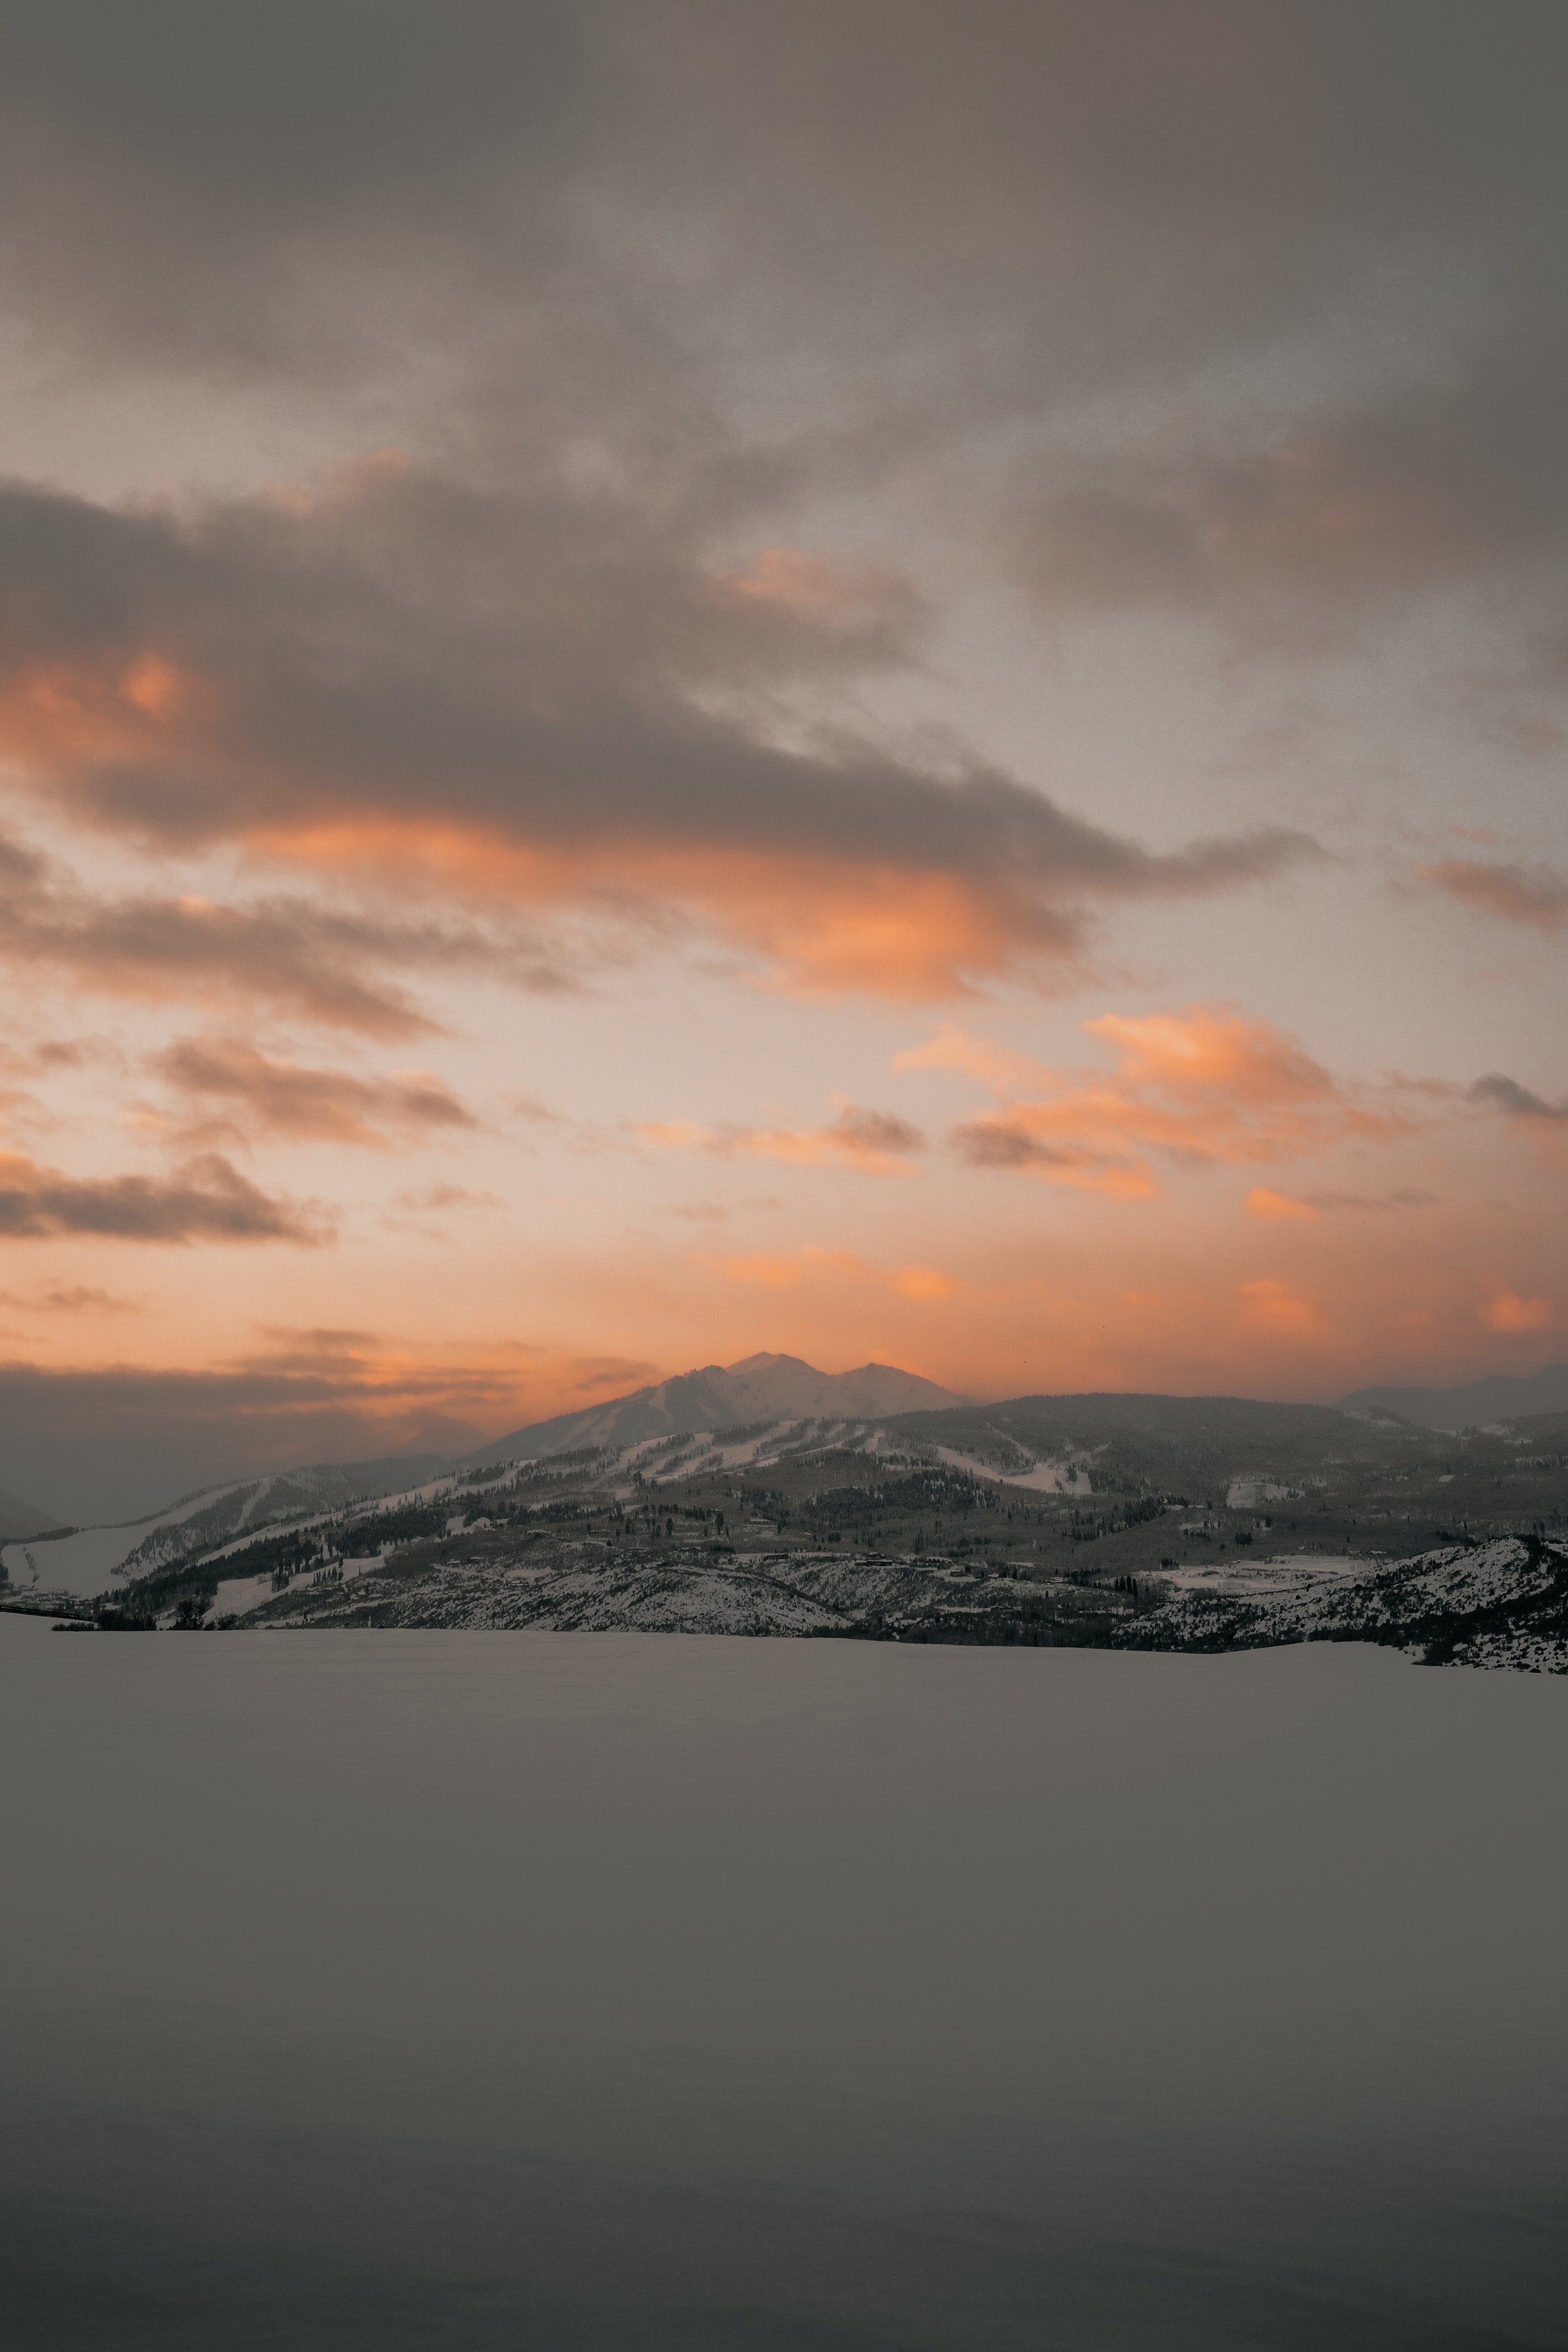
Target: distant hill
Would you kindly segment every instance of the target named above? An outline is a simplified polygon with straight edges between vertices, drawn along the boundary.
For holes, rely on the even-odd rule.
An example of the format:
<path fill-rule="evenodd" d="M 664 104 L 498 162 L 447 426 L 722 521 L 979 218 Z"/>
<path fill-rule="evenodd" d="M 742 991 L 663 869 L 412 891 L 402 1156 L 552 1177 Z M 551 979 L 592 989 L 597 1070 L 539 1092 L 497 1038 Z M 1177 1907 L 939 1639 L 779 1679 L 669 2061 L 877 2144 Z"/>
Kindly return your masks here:
<path fill-rule="evenodd" d="M 794 1360 L 772 1358 L 700 1371 L 497 1442 L 505 1457 L 374 1499 L 344 1497 L 342 1465 L 226 1493 L 153 1530 L 123 1565 L 120 1615 L 170 1623 L 666 1632 L 1207 1651 L 1314 1639 L 1389 1641 L 1436 1662 L 1568 1673 L 1568 1412 L 1454 1435 L 1374 1407 L 1338 1408 L 1216 1396 L 1043 1395 L 891 1414 L 765 1412 L 783 1403 L 879 1402 L 931 1385 L 877 1366 L 832 1381 Z M 73 1546 L 86 1575 L 95 1534 L 6 1549 L 21 1607 L 60 1606 Z M 721 1415 L 762 1405 L 765 1416 L 728 1423 Z"/>
<path fill-rule="evenodd" d="M 0 1541 L 8 1541 L 43 1534 L 61 1528 L 65 1523 L 41 1508 L 5 1490 L 0 1488 Z"/>
<path fill-rule="evenodd" d="M 111 1576 L 164 1572 L 269 1528 L 316 1524 L 378 1498 L 409 1496 L 412 1507 L 437 1511 L 437 1496 L 417 1497 L 422 1486 L 446 1489 L 465 1472 L 581 1453 L 601 1457 L 581 1474 L 591 1482 L 637 1475 L 662 1486 L 694 1475 L 698 1455 L 723 1460 L 725 1475 L 757 1475 L 800 1454 L 932 1449 L 948 1467 L 1044 1493 L 1084 1495 L 1155 1490 L 1210 1502 L 1255 1482 L 1304 1487 L 1334 1465 L 1371 1464 L 1421 1434 L 1507 1423 L 1544 1449 L 1560 1450 L 1568 1428 L 1568 1364 L 1549 1367 L 1529 1380 L 1501 1376 L 1451 1389 L 1367 1388 L 1330 1407 L 1218 1396 L 1108 1393 L 1021 1396 L 979 1406 L 909 1370 L 877 1363 L 828 1374 L 793 1356 L 762 1352 L 726 1366 L 707 1364 L 608 1402 L 519 1428 L 462 1454 L 443 1452 L 440 1441 L 478 1435 L 459 1422 L 429 1426 L 425 1449 L 349 1462 L 322 1462 L 211 1485 L 137 1522 L 56 1537 L 31 1564 L 14 1548 L 5 1564 L 12 1580 L 87 1597 L 104 1591 Z M 0 1542 L 15 1547 L 60 1528 L 52 1515 L 0 1489 Z M 1466 1517 L 1447 1489 L 1434 1501 L 1434 1528 Z M 660 1448 L 658 1462 L 626 1454 L 686 1433 L 693 1444 Z"/>
<path fill-rule="evenodd" d="M 1384 1386 L 1359 1391 L 1341 1400 L 1342 1411 L 1383 1410 L 1433 1430 L 1456 1431 L 1468 1427 L 1483 1427 L 1528 1415 L 1568 1412 L 1568 1362 L 1549 1365 L 1531 1376 L 1492 1375 L 1468 1384 L 1447 1388 Z"/>
<path fill-rule="evenodd" d="M 1112 1391 L 1024 1396 L 942 1412 L 906 1414 L 883 1424 L 889 1438 L 937 1444 L 949 1450 L 949 1458 L 984 1465 L 1004 1477 L 1017 1477 L 1020 1465 L 1081 1464 L 1098 1490 L 1107 1479 L 1198 1496 L 1222 1494 L 1237 1478 L 1299 1479 L 1314 1475 L 1326 1458 L 1382 1457 L 1391 1432 L 1418 1434 L 1401 1421 L 1377 1412 L 1350 1416 L 1339 1407 L 1221 1396 L 1191 1396 Z"/>
<path fill-rule="evenodd" d="M 13 1585 L 85 1597 L 102 1592 L 114 1574 L 134 1574 L 216 1548 L 241 1533 L 342 1507 L 352 1501 L 404 1492 L 453 1466 L 437 1454 L 388 1455 L 345 1463 L 321 1463 L 212 1486 L 188 1494 L 162 1512 L 118 1525 L 85 1527 L 49 1542 L 29 1564 L 13 1548 L 3 1564 Z M 61 1525 L 36 1512 L 25 1528 L 0 1525 L 0 1541 L 11 1545 Z M 0 1496 L 0 1506 L 27 1511 L 12 1497 Z"/>
<path fill-rule="evenodd" d="M 791 1356 L 763 1353 L 726 1367 L 711 1365 L 689 1371 L 606 1403 L 521 1428 L 495 1440 L 466 1458 L 474 1467 L 517 1458 L 532 1459 L 589 1446 L 624 1446 L 684 1431 L 710 1430 L 778 1419 L 834 1418 L 876 1420 L 909 1412 L 937 1411 L 959 1405 L 964 1401 L 936 1384 L 897 1368 L 871 1363 L 850 1371 L 828 1375 Z"/>

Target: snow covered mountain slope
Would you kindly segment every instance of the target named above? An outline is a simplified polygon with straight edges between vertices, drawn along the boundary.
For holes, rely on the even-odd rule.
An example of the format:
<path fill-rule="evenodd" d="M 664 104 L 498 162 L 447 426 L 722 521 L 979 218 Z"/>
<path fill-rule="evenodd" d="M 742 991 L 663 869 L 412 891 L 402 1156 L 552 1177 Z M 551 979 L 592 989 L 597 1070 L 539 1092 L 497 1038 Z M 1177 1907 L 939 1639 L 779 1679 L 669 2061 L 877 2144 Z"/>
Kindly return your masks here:
<path fill-rule="evenodd" d="M 869 1421 L 910 1412 L 943 1410 L 963 1402 L 958 1396 L 915 1374 L 873 1363 L 840 1374 L 826 1374 L 791 1356 L 762 1353 L 731 1365 L 700 1367 L 607 1403 L 513 1431 L 467 1457 L 472 1467 L 512 1460 L 530 1460 L 585 1448 L 620 1448 L 685 1431 L 719 1430 L 766 1421 L 840 1418 Z"/>
<path fill-rule="evenodd" d="M 44 1541 L 7 1540 L 0 1550 L 6 1598 L 16 1602 L 55 1595 L 83 1599 L 103 1593 L 115 1579 L 130 1579 L 175 1560 L 205 1555 L 238 1534 L 407 1487 L 446 1466 L 437 1456 L 404 1456 L 342 1464 L 320 1464 L 203 1489 L 160 1512 L 132 1523 L 84 1528 Z"/>

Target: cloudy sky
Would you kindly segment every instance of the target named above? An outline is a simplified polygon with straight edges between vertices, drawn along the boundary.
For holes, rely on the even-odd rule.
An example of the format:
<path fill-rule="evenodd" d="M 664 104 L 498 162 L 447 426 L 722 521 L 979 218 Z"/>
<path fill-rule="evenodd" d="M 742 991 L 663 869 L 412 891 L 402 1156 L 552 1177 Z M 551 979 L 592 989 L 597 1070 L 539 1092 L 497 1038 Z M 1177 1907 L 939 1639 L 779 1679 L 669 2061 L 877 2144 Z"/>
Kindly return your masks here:
<path fill-rule="evenodd" d="M 1361 0 L 965 1 L 726 0 L 276 0 L 267 8 L 16 0 L 0 28 L 0 1482 L 50 1503 L 92 1454 L 144 1508 L 173 1477 L 503 1429 L 700 1362 L 782 1348 L 832 1369 L 879 1357 L 978 1395 L 1122 1386 L 1324 1397 L 1382 1377 L 1446 1381 L 1568 1353 L 1568 331 L 1562 5 Z"/>

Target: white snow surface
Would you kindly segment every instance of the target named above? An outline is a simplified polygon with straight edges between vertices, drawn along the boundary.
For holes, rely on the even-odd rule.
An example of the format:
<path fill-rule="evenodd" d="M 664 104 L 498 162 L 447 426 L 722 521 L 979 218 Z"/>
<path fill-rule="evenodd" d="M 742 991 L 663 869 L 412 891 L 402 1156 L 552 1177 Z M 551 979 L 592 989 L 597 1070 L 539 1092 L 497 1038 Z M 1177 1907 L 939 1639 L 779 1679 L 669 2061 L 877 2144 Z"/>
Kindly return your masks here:
<path fill-rule="evenodd" d="M 1092 1490 L 1089 1475 L 1080 1465 L 1067 1462 L 1036 1461 L 1026 1472 L 1005 1471 L 952 1449 L 939 1445 L 933 1450 L 943 1465 L 1004 1486 L 1081 1496 L 1089 1496 Z"/>
<path fill-rule="evenodd" d="M 222 1580 L 219 1584 L 203 1622 L 211 1623 L 223 1616 L 246 1614 L 276 1597 L 270 1573 Z M 380 1554 L 335 1562 L 341 1570 L 341 1580 L 345 1583 L 381 1565 Z M 317 1571 L 309 1568 L 289 1580 L 288 1591 L 310 1587 Z"/>
<path fill-rule="evenodd" d="M 1303 1592 L 1322 1580 L 1373 1575 L 1393 1563 L 1380 1559 L 1299 1553 L 1258 1559 L 1241 1555 L 1217 1563 L 1189 1562 L 1175 1570 L 1161 1570 L 1158 1581 L 1173 1591 L 1232 1597 L 1260 1599 Z"/>
<path fill-rule="evenodd" d="M 84 1528 L 72 1535 L 49 1541 L 31 1540 L 6 1544 L 0 1552 L 12 1588 L 18 1597 L 58 1595 L 90 1599 L 104 1592 L 128 1556 L 161 1528 L 177 1526 L 252 1482 L 234 1480 L 186 1497 L 175 1507 L 132 1523 Z M 259 1492 L 246 1507 L 247 1519 L 261 1496 Z M 270 1487 L 272 1478 L 263 1479 L 261 1488 Z"/>
<path fill-rule="evenodd" d="M 1258 1507 L 1265 1503 L 1282 1502 L 1299 1498 L 1304 1489 L 1260 1477 L 1237 1477 L 1230 1482 L 1226 1495 L 1226 1507 L 1233 1509 L 1250 1509 Z"/>

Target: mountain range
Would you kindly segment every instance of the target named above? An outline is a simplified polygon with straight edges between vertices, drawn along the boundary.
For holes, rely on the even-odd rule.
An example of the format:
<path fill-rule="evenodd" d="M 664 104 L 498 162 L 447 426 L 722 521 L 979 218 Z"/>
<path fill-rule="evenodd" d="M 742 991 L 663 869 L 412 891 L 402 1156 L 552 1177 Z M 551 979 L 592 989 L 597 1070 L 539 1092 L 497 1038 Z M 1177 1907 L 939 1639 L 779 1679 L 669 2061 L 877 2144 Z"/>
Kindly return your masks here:
<path fill-rule="evenodd" d="M 1341 1400 L 1341 1409 L 1352 1412 L 1377 1411 L 1394 1413 L 1422 1427 L 1454 1432 L 1468 1427 L 1484 1428 L 1523 1416 L 1568 1412 L 1568 1362 L 1546 1366 L 1531 1376 L 1494 1375 L 1450 1388 L 1379 1386 L 1355 1391 Z"/>
<path fill-rule="evenodd" d="M 193 1549 L 305 1511 L 340 1507 L 348 1497 L 385 1495 L 499 1465 L 648 1446 L 685 1433 L 773 1433 L 763 1448 L 844 1443 L 848 1433 L 909 1416 L 945 1416 L 945 1426 L 925 1423 L 923 1439 L 989 1456 L 1000 1436 L 995 1423 L 1025 1415 L 1026 1442 L 1047 1454 L 1068 1453 L 1092 1424 L 1098 1443 L 1120 1430 L 1164 1431 L 1194 1476 L 1200 1443 L 1235 1450 L 1255 1421 L 1267 1445 L 1307 1444 L 1294 1422 L 1331 1424 L 1340 1413 L 1436 1432 L 1479 1428 L 1568 1411 L 1568 1364 L 1550 1365 L 1530 1378 L 1499 1375 L 1450 1388 L 1378 1386 L 1352 1392 L 1335 1408 L 1279 1406 L 1233 1399 L 1110 1395 L 1022 1397 L 982 1408 L 920 1375 L 875 1362 L 828 1374 L 793 1356 L 763 1352 L 726 1366 L 705 1365 L 599 1404 L 518 1428 L 464 1452 L 427 1449 L 369 1461 L 322 1463 L 208 1485 L 171 1507 L 112 1528 L 97 1521 L 60 1545 L 60 1517 L 0 1488 L 0 1546 L 45 1539 L 57 1574 L 80 1552 L 72 1584 L 85 1592 L 121 1561 Z M 447 1444 L 471 1433 L 453 1423 L 442 1433 Z"/>

